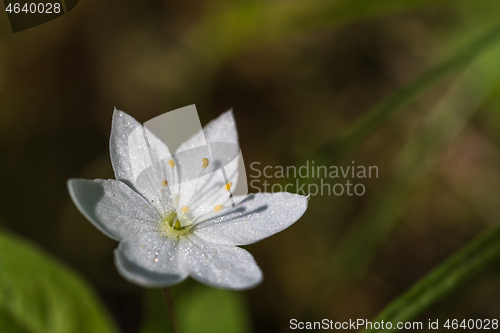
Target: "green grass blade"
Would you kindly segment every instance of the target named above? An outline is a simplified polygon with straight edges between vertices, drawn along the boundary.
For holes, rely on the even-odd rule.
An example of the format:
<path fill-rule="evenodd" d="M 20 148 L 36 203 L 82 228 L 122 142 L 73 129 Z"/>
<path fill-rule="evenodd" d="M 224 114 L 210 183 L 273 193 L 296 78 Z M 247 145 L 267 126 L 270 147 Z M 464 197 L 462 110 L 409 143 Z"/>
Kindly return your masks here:
<path fill-rule="evenodd" d="M 377 321 L 392 322 L 394 327 L 396 327 L 396 323 L 410 321 L 439 301 L 452 293 L 476 277 L 487 271 L 493 264 L 498 264 L 500 257 L 500 227 L 497 227 L 492 230 L 489 230 L 443 263 L 427 276 L 417 283 L 406 293 L 394 301 L 373 320 L 371 322 Z M 383 330 L 370 329 L 362 331 L 365 333 L 371 333 L 378 332 Z M 394 329 L 390 332 L 397 332 L 400 330 Z"/>

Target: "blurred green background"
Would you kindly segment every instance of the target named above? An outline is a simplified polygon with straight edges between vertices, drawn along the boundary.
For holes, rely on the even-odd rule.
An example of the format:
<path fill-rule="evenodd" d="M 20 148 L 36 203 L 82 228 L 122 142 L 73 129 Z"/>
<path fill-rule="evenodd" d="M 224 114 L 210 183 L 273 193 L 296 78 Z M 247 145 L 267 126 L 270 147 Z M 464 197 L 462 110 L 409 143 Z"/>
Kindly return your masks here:
<path fill-rule="evenodd" d="M 112 112 L 115 106 L 143 122 L 173 109 L 196 103 L 202 125 L 233 106 L 247 172 L 252 161 L 271 166 L 303 165 L 307 159 L 319 165 L 376 165 L 380 177 L 361 181 L 367 188 L 365 196 L 313 196 L 305 216 L 284 232 L 248 247 L 265 274 L 263 284 L 247 292 L 229 292 L 208 288 L 190 280 L 172 288 L 183 332 L 289 332 L 289 320 L 311 321 L 326 318 L 336 321 L 373 318 L 385 307 L 468 242 L 500 221 L 500 2 L 492 0 L 414 0 L 410 1 L 288 0 L 84 1 L 59 19 L 13 35 L 5 13 L 0 21 L 0 332 L 167 332 L 168 320 L 161 290 L 146 290 L 127 283 L 114 268 L 112 250 L 118 245 L 105 237 L 79 213 L 69 198 L 65 181 L 70 178 L 113 178 L 108 148 Z M 413 315 L 414 320 L 500 318 L 500 250 L 493 253 L 486 264 L 455 284 L 439 301 L 426 305 Z"/>

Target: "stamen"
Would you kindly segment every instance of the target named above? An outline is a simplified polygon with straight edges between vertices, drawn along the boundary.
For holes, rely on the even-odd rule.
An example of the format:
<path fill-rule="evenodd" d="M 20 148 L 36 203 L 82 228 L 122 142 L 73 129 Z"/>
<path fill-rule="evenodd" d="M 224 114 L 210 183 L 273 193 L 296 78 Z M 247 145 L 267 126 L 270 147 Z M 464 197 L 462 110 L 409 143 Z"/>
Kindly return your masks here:
<path fill-rule="evenodd" d="M 181 209 L 182 212 L 185 213 L 189 212 L 189 210 L 190 210 L 188 206 L 183 206 Z"/>
<path fill-rule="evenodd" d="M 209 163 L 209 162 L 208 158 L 204 158 L 202 159 L 203 165 L 202 163 L 202 168 L 205 169 L 208 167 Z"/>
<path fill-rule="evenodd" d="M 221 211 L 223 208 L 224 207 L 220 204 L 214 207 L 214 211 L 217 212 Z"/>
<path fill-rule="evenodd" d="M 198 177 L 196 177 L 196 179 L 193 184 L 197 190 L 200 186 L 200 184 L 202 184 L 207 181 L 207 180 L 208 179 L 203 177 L 206 171 L 206 170 L 210 163 L 209 159 L 207 157 L 203 157 L 205 158 L 202 158 L 202 168 L 199 172 Z M 193 200 L 198 196 L 194 194 L 196 193 L 192 193 L 191 196 L 187 202 L 187 205 L 197 206 L 198 204 L 196 200 Z"/>
<path fill-rule="evenodd" d="M 176 167 L 175 166 L 175 161 L 172 159 L 171 158 L 168 162 L 168 163 L 171 167 L 172 168 Z"/>
<path fill-rule="evenodd" d="M 228 182 L 225 186 L 226 190 L 229 191 L 230 191 L 231 188 L 233 184 L 232 182 Z"/>
<path fill-rule="evenodd" d="M 166 180 L 164 180 L 161 182 L 163 186 L 167 186 L 168 185 L 168 181 Z"/>

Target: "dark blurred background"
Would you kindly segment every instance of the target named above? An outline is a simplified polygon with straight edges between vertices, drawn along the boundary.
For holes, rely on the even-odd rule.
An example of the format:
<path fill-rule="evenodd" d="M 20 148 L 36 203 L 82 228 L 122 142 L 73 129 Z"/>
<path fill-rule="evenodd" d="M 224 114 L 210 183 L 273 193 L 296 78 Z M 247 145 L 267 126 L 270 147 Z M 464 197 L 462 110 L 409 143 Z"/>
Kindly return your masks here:
<path fill-rule="evenodd" d="M 235 115 L 248 176 L 250 163 L 257 161 L 263 165 L 300 165 L 331 140 L 375 107 L 498 22 L 499 1 L 368 1 L 333 0 L 295 1 L 273 0 L 136 1 L 86 0 L 62 17 L 38 27 L 12 34 L 5 13 L 0 16 L 0 226 L 34 241 L 89 280 L 123 332 L 139 332 L 148 316 L 148 293 L 122 279 L 114 268 L 112 250 L 118 245 L 101 234 L 75 208 L 65 187 L 68 178 L 113 178 L 108 147 L 112 110 L 117 107 L 143 122 L 168 111 L 195 103 L 203 125 L 232 106 Z M 384 211 L 401 210 L 384 239 L 365 250 L 373 254 L 359 271 L 356 267 L 356 255 L 339 262 L 336 257 L 353 225 L 372 225 L 370 209 L 392 182 L 402 150 L 419 135 L 427 115 L 459 77 L 466 64 L 443 78 L 372 134 L 328 163 L 335 165 L 378 165 L 379 177 L 363 181 L 367 189 L 365 196 L 314 196 L 303 218 L 285 231 L 248 248 L 264 271 L 264 282 L 254 290 L 238 293 L 248 314 L 250 332 L 289 332 L 289 319 L 307 320 L 372 318 L 390 302 L 481 231 L 500 221 L 500 115 L 500 90 L 496 85 L 456 136 L 433 159 L 434 164 L 408 192 L 404 202 L 383 201 Z M 498 268 L 468 284 L 466 288 L 432 308 L 420 320 L 439 318 L 494 318 L 500 314 L 500 272 Z M 177 300 L 192 288 L 201 288 L 190 280 L 173 289 Z M 363 245 L 348 253 L 364 252 Z"/>

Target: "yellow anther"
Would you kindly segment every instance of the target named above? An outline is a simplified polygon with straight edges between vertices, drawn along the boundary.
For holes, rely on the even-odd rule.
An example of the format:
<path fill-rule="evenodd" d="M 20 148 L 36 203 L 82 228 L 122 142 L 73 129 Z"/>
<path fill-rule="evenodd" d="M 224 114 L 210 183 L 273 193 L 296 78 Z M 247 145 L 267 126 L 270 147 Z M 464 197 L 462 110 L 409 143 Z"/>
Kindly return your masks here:
<path fill-rule="evenodd" d="M 223 206 L 219 204 L 220 205 L 218 205 L 214 207 L 214 211 L 217 212 L 221 211 L 223 208 Z"/>
<path fill-rule="evenodd" d="M 168 162 L 168 163 L 171 167 L 172 168 L 176 167 L 175 166 L 175 161 L 172 159 L 171 158 Z"/>
<path fill-rule="evenodd" d="M 225 186 L 225 187 L 228 192 L 231 188 L 233 184 L 232 182 L 228 182 Z"/>
<path fill-rule="evenodd" d="M 190 210 L 188 206 L 183 206 L 181 209 L 182 212 L 185 213 L 186 213 Z"/>
<path fill-rule="evenodd" d="M 203 162 L 202 166 L 204 169 L 208 167 L 209 163 L 209 162 L 208 158 L 203 158 L 202 161 Z"/>
<path fill-rule="evenodd" d="M 164 180 L 160 183 L 164 186 L 167 186 L 168 185 L 168 181 L 166 180 Z"/>

